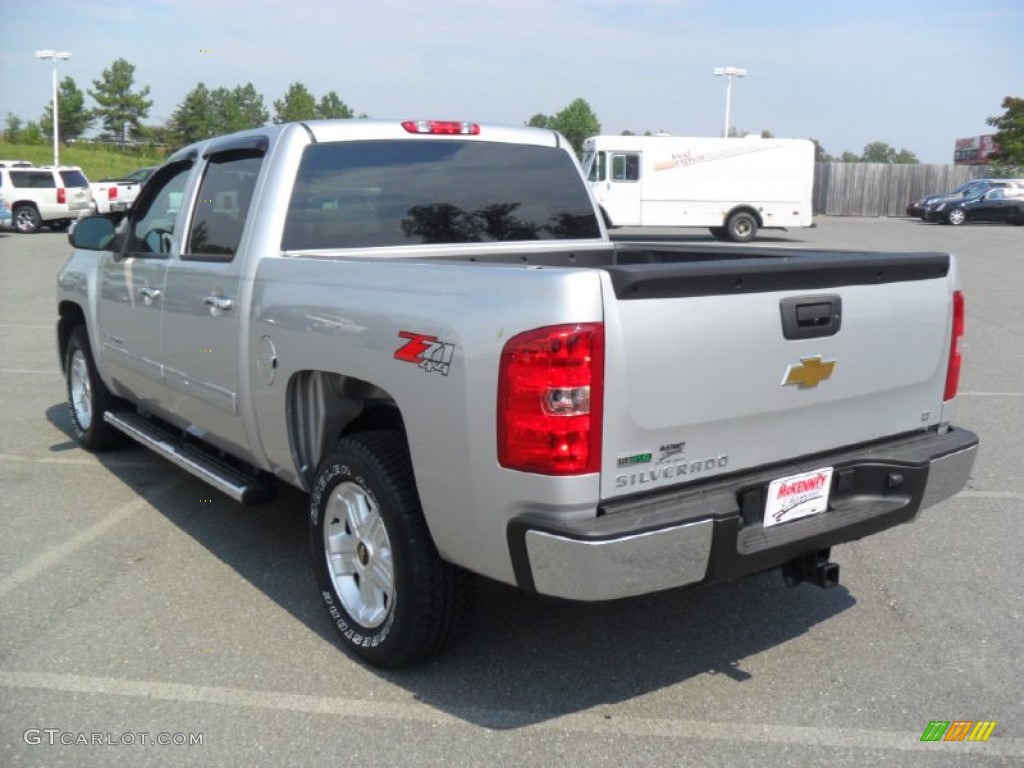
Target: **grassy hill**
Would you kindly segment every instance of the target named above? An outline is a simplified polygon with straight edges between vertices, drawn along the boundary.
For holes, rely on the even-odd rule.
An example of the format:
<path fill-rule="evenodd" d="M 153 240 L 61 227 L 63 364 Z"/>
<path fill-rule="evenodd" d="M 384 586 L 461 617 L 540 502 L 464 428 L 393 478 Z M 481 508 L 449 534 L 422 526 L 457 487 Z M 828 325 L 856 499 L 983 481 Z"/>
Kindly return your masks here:
<path fill-rule="evenodd" d="M 73 165 L 81 167 L 90 181 L 98 181 L 102 179 L 122 177 L 141 167 L 159 165 L 163 162 L 164 158 L 158 155 L 137 153 L 133 151 L 123 152 L 116 149 L 81 144 L 60 147 L 60 161 L 62 165 Z M 39 165 L 53 164 L 53 151 L 52 144 L 43 145 L 9 143 L 0 139 L 0 158 L 7 160 L 24 160 Z"/>

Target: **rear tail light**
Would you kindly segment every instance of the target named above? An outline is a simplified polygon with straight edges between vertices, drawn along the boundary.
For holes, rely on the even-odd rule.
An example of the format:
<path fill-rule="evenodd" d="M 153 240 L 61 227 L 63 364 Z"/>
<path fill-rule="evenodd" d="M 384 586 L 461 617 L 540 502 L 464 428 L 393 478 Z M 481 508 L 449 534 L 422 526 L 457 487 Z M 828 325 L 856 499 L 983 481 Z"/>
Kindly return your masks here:
<path fill-rule="evenodd" d="M 115 185 L 108 188 L 108 200 L 116 200 L 118 197 L 118 189 Z"/>
<path fill-rule="evenodd" d="M 57 204 L 66 204 L 66 188 L 58 188 L 56 192 L 57 192 Z"/>
<path fill-rule="evenodd" d="M 410 133 L 444 135 L 478 135 L 480 131 L 480 125 L 473 123 L 450 121 L 411 120 L 402 122 L 403 128 Z"/>
<path fill-rule="evenodd" d="M 960 347 L 965 328 L 965 307 L 963 293 L 956 290 L 953 295 L 953 312 L 949 359 L 944 394 L 944 401 L 949 401 L 956 397 L 958 390 L 962 360 L 962 355 Z"/>
<path fill-rule="evenodd" d="M 599 472 L 601 459 L 604 363 L 604 330 L 601 322 L 544 327 L 515 336 L 506 343 L 501 356 L 499 372 L 497 418 L 498 463 L 505 468 L 548 475 L 575 475 Z"/>

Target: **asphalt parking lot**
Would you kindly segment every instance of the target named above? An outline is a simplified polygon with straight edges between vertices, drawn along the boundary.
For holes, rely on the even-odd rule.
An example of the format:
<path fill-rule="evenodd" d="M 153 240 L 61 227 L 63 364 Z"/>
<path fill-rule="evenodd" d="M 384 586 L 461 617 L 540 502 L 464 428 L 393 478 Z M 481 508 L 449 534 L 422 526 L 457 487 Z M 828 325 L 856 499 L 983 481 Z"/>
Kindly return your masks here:
<path fill-rule="evenodd" d="M 759 244 L 862 249 L 951 251 L 958 256 L 967 302 L 967 338 L 957 422 L 980 433 L 982 450 L 967 491 L 925 513 L 918 522 L 833 550 L 843 574 L 838 589 L 786 588 L 777 572 L 703 589 L 681 590 L 608 604 L 577 604 L 529 596 L 495 583 L 482 583 L 474 629 L 451 654 L 409 671 L 381 672 L 356 663 L 338 647 L 317 599 L 307 560 L 304 496 L 286 489 L 273 504 L 243 508 L 140 447 L 94 457 L 72 442 L 53 335 L 55 276 L 69 251 L 65 235 L 0 233 L 0 515 L 0 766 L 311 766 L 340 762 L 370 765 L 803 766 L 1017 766 L 1024 763 L 1024 604 L 1019 550 L 1024 542 L 1024 341 L 1024 227 L 928 225 L 905 219 L 819 219 L 817 229 L 766 234 Z M 932 720 L 989 720 L 998 724 L 986 743 L 922 743 L 921 734 Z M 683 233 L 686 240 L 711 242 L 704 234 Z"/>

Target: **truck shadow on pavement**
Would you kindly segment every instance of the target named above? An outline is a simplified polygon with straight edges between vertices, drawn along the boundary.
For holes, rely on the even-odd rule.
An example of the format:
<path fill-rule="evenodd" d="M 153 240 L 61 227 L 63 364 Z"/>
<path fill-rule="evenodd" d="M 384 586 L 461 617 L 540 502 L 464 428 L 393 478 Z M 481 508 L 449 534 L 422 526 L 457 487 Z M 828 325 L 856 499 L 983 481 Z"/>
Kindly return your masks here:
<path fill-rule="evenodd" d="M 777 570 L 726 584 L 672 591 L 606 603 L 579 603 L 527 594 L 484 578 L 479 581 L 476 616 L 470 632 L 452 652 L 413 668 L 394 671 L 373 670 L 380 678 L 409 692 L 416 700 L 472 724 L 495 729 L 513 729 L 643 696 L 699 676 L 720 676 L 739 685 L 753 676 L 743 668 L 743 660 L 794 639 L 853 606 L 856 601 L 843 586 L 823 592 L 812 587 L 786 588 Z M 317 635 L 338 646 L 338 662 L 326 673 L 342 676 L 355 661 L 342 650 L 318 597 L 309 564 L 306 523 L 307 497 L 298 491 L 283 485 L 276 501 L 246 509 L 139 446 L 97 455 L 101 464 L 122 482 L 144 495 L 155 483 L 139 483 L 139 464 L 165 469 L 159 482 L 180 473 L 182 486 L 150 501 L 160 514 Z M 49 407 L 46 418 L 71 438 L 66 405 Z M 196 504 L 200 496 L 212 499 L 212 503 Z"/>

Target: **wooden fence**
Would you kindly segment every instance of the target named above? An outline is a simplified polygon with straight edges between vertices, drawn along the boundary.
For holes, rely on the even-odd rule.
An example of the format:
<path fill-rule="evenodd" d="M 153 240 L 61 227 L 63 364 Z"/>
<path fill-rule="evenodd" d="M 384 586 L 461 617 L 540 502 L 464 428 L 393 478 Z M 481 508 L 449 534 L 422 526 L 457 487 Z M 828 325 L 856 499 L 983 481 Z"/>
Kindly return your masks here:
<path fill-rule="evenodd" d="M 949 190 L 973 178 L 984 178 L 992 172 L 989 166 L 922 164 L 844 163 L 816 163 L 814 185 L 814 214 L 819 215 L 880 217 L 889 216 L 904 216 L 907 202 L 929 194 Z"/>

